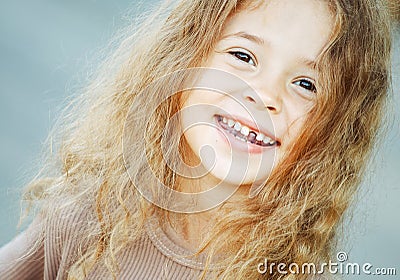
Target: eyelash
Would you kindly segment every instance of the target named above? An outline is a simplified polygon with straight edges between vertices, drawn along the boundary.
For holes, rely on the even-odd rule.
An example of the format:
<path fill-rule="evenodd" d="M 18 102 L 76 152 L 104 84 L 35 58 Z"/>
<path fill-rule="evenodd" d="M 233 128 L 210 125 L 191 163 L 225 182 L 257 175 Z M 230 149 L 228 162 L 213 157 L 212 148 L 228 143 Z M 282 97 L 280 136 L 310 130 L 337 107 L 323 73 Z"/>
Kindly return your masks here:
<path fill-rule="evenodd" d="M 235 57 L 237 59 L 245 63 L 249 64 L 253 66 L 256 66 L 256 61 L 253 57 L 252 55 L 242 51 L 238 51 L 234 50 L 236 51 L 229 51 L 228 53 Z"/>
<path fill-rule="evenodd" d="M 235 50 L 233 51 L 229 51 L 228 53 L 233 56 L 237 59 L 245 63 L 249 64 L 253 66 L 256 66 L 256 62 L 252 55 L 245 52 L 243 51 Z M 297 85 L 310 92 L 315 93 L 317 92 L 317 90 L 314 82 L 308 79 L 302 79 L 295 81 L 294 84 Z"/>
<path fill-rule="evenodd" d="M 303 88 L 308 91 L 315 93 L 317 92 L 317 90 L 315 84 L 311 80 L 307 79 L 302 79 L 295 81 L 294 84 L 299 86 Z M 306 83 L 307 83 L 307 85 L 303 84 Z"/>

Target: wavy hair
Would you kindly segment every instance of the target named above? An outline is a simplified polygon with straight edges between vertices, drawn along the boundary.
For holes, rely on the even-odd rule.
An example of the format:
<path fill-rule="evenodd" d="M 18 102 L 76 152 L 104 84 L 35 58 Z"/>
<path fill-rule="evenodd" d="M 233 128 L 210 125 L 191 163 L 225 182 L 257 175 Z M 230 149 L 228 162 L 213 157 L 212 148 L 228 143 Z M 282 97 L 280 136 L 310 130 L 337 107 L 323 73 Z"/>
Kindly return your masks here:
<path fill-rule="evenodd" d="M 69 205 L 77 205 L 88 211 L 91 220 L 84 232 L 90 239 L 77 239 L 83 250 L 69 270 L 69 279 L 81 279 L 97 262 L 106 265 L 116 278 L 118 274 L 118 263 L 115 256 L 128 242 L 134 242 L 142 234 L 144 221 L 152 214 L 169 215 L 166 212 L 147 202 L 134 187 L 127 173 L 123 158 L 123 141 L 124 125 L 131 106 L 135 106 L 130 129 L 150 132 L 146 137 L 147 157 L 143 159 L 140 145 L 130 147 L 130 155 L 137 159 L 130 167 L 136 180 L 150 186 L 148 172 L 156 174 L 167 185 L 177 189 L 177 176 L 164 160 L 159 146 L 164 127 L 171 116 L 178 111 L 179 95 L 172 97 L 157 107 L 157 114 L 149 115 L 148 109 L 154 107 L 154 96 L 163 92 L 162 85 L 144 95 L 139 95 L 150 83 L 174 71 L 202 66 L 213 50 L 226 21 L 241 10 L 259 7 L 263 1 L 230 0 L 184 0 L 171 7 L 166 6 L 153 17 L 149 17 L 139 28 L 128 28 L 114 53 L 102 64 L 93 80 L 67 108 L 60 123 L 48 139 L 55 151 L 48 156 L 47 163 L 25 191 L 25 200 L 38 203 L 49 220 L 55 216 L 58 210 Z M 210 261 L 214 252 L 219 252 L 228 241 L 231 249 L 222 270 L 213 272 L 206 269 L 201 277 L 210 276 L 225 279 L 279 279 L 291 279 L 292 275 L 280 275 L 276 272 L 264 276 L 257 272 L 256 264 L 265 258 L 274 263 L 298 263 L 327 261 L 334 248 L 338 226 L 356 191 L 379 133 L 390 83 L 390 36 L 389 15 L 382 2 L 369 0 L 326 0 L 334 19 L 334 31 L 317 61 L 319 90 L 316 106 L 311 111 L 299 138 L 272 173 L 259 195 L 252 199 L 224 203 L 222 213 L 200 251 L 207 251 Z M 170 137 L 171 146 L 179 147 L 179 137 Z M 133 135 L 133 143 L 143 141 L 143 134 Z M 182 80 L 176 79 L 170 85 L 178 87 Z M 298 279 L 305 279 L 308 275 L 296 275 Z M 153 168 L 147 168 L 148 160 Z"/>

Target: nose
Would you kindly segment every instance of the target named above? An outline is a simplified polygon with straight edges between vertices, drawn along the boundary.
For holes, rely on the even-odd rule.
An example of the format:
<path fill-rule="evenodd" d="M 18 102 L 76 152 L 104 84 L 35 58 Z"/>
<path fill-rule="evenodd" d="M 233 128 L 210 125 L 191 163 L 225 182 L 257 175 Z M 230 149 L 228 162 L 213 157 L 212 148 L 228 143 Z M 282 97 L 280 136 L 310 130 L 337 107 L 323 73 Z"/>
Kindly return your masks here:
<path fill-rule="evenodd" d="M 282 108 L 282 100 L 275 86 L 270 88 L 258 86 L 259 87 L 251 86 L 243 91 L 243 95 L 242 97 L 245 102 L 251 104 L 259 110 L 263 110 L 267 109 L 270 113 L 277 114 L 281 112 Z"/>

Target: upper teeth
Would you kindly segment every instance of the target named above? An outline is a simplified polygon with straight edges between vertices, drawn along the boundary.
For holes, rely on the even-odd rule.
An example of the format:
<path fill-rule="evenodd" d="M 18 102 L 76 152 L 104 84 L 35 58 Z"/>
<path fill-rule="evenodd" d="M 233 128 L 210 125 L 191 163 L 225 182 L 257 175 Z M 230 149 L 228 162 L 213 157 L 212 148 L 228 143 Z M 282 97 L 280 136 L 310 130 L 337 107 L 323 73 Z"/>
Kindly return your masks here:
<path fill-rule="evenodd" d="M 237 122 L 236 122 L 234 126 L 234 129 L 237 131 L 241 131 L 241 124 Z"/>
<path fill-rule="evenodd" d="M 239 132 L 243 135 L 247 137 L 252 130 L 246 126 L 238 122 L 231 119 L 227 119 L 226 117 L 223 117 L 222 121 L 230 127 Z M 269 144 L 273 145 L 275 142 L 274 140 L 260 132 L 258 132 L 252 131 L 257 134 L 256 139 L 258 141 L 266 143 L 264 144 Z"/>
<path fill-rule="evenodd" d="M 248 136 L 250 132 L 250 129 L 248 127 L 244 126 L 242 126 L 240 131 L 241 133 L 242 134 L 246 136 Z"/>

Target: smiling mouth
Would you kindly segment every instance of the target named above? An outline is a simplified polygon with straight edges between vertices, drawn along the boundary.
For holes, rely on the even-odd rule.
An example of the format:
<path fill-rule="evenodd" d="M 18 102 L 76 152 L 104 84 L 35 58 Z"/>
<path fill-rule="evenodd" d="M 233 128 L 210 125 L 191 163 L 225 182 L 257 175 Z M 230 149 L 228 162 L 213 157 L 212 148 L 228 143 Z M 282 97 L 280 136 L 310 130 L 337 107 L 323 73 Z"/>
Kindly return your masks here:
<path fill-rule="evenodd" d="M 233 135 L 237 139 L 243 142 L 260 146 L 264 147 L 268 147 L 279 146 L 280 144 L 278 141 L 274 140 L 266 135 L 259 131 L 254 130 L 250 128 L 236 120 L 236 121 L 232 119 L 218 115 L 216 115 L 217 121 L 222 128 L 227 132 Z"/>

